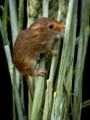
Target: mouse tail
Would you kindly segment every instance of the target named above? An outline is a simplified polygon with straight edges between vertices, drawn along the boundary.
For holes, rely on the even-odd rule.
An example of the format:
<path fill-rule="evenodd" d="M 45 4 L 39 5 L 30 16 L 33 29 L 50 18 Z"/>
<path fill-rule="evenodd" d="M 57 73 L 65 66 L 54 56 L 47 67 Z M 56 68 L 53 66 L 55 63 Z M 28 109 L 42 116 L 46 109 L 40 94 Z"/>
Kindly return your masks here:
<path fill-rule="evenodd" d="M 26 80 L 27 84 L 30 94 L 32 100 L 33 102 L 34 96 L 34 91 L 30 81 L 29 76 L 24 76 Z"/>

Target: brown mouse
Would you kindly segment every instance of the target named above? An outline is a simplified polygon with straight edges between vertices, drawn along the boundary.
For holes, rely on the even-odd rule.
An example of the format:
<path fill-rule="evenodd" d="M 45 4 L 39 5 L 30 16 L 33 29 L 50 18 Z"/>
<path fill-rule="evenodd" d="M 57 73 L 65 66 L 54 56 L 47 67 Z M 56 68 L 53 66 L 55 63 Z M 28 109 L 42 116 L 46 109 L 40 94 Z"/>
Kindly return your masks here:
<path fill-rule="evenodd" d="M 16 39 L 16 41 L 14 45 L 13 54 L 13 60 L 14 64 L 19 71 L 26 77 L 28 78 L 28 76 L 42 75 L 45 74 L 46 71 L 44 70 L 36 70 L 37 60 L 37 59 L 41 52 L 42 53 L 50 53 L 54 55 L 58 54 L 57 53 L 56 51 L 52 50 L 50 50 L 50 40 L 56 32 L 59 32 L 63 30 L 64 28 L 64 24 L 48 18 L 43 17 L 39 19 L 35 22 L 28 28 L 24 30 L 20 33 L 19 34 Z M 28 83 L 29 85 L 29 82 Z"/>

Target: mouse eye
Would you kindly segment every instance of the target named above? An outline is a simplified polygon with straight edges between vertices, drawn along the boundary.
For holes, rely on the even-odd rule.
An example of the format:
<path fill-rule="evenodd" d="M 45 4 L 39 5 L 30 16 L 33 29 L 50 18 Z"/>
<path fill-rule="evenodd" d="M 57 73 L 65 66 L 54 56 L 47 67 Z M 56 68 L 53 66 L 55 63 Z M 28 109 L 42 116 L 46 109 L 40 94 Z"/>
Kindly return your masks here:
<path fill-rule="evenodd" d="M 49 24 L 49 28 L 51 29 L 55 26 L 53 24 Z"/>

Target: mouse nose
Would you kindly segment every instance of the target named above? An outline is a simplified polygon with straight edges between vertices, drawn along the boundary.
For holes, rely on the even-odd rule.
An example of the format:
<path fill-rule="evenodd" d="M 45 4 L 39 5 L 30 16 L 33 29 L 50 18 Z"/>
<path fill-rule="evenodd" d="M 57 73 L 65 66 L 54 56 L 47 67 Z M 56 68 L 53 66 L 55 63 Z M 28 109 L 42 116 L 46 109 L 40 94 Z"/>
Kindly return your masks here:
<path fill-rule="evenodd" d="M 65 25 L 63 23 L 59 23 L 55 26 L 55 30 L 59 32 L 65 29 Z"/>

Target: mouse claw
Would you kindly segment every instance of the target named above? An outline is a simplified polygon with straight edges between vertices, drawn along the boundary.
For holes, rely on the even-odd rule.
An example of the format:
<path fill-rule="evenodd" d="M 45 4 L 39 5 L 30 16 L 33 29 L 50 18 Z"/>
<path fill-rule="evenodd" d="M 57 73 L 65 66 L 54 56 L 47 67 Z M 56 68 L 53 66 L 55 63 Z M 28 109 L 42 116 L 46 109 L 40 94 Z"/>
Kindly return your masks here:
<path fill-rule="evenodd" d="M 55 41 L 58 41 L 60 37 L 60 35 L 59 34 L 55 34 L 53 38 L 54 38 Z"/>
<path fill-rule="evenodd" d="M 46 74 L 46 70 L 40 69 L 41 70 L 36 70 L 35 72 L 35 76 L 42 75 L 42 76 Z"/>
<path fill-rule="evenodd" d="M 54 56 L 58 55 L 58 51 L 56 50 L 50 50 L 50 54 L 52 54 Z"/>

